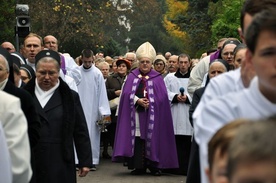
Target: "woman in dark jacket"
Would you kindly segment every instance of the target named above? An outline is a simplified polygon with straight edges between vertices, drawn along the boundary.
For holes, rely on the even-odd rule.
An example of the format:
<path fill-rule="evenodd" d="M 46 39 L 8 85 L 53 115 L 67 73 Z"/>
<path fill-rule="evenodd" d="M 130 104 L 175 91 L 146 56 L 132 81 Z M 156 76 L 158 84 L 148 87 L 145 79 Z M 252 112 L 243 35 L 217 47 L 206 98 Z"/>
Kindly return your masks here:
<path fill-rule="evenodd" d="M 106 81 L 106 85 L 108 98 L 110 102 L 110 105 L 112 102 L 116 103 L 119 101 L 118 98 L 119 97 L 121 93 L 121 89 L 124 82 L 131 67 L 131 63 L 128 60 L 124 59 L 119 59 L 116 61 L 117 69 L 117 73 L 114 74 L 108 77 Z M 113 106 L 111 106 L 111 118 L 112 122 L 107 128 L 109 132 L 110 136 L 110 142 L 112 147 L 113 147 L 116 129 L 117 116 L 115 116 L 117 108 L 116 104 Z"/>
<path fill-rule="evenodd" d="M 80 102 L 78 94 L 70 89 L 68 85 L 63 80 L 59 78 L 60 62 L 60 57 L 57 52 L 49 50 L 43 50 L 36 55 L 36 77 L 32 78 L 25 87 L 25 88 L 33 97 L 41 122 L 40 138 L 37 145 L 34 149 L 35 162 L 36 182 L 43 183 L 58 183 L 62 182 L 71 183 L 76 183 L 76 170 L 74 156 L 74 143 L 79 161 L 79 176 L 86 176 L 91 166 L 92 156 L 90 141 L 87 126 L 82 108 Z"/>

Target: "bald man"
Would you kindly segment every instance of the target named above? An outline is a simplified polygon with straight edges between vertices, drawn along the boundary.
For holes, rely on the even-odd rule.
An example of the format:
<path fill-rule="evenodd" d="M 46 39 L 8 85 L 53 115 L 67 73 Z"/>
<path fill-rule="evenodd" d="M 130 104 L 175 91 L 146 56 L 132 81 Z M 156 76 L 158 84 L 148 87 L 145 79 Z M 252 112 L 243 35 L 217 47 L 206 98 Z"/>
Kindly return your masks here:
<path fill-rule="evenodd" d="M 1 46 L 11 53 L 16 51 L 15 48 L 13 44 L 9 42 L 3 42 L 1 45 Z"/>
<path fill-rule="evenodd" d="M 81 74 L 80 70 L 78 66 L 74 60 L 70 55 L 60 53 L 61 57 L 61 61 L 65 64 L 61 64 L 61 70 L 64 72 L 61 72 L 61 75 L 65 77 L 66 76 L 73 78 L 77 86 L 81 81 Z M 58 52 L 58 41 L 55 37 L 51 35 L 48 35 L 43 38 L 44 43 L 44 47 L 54 51 Z M 66 79 L 65 81 L 67 82 Z"/>

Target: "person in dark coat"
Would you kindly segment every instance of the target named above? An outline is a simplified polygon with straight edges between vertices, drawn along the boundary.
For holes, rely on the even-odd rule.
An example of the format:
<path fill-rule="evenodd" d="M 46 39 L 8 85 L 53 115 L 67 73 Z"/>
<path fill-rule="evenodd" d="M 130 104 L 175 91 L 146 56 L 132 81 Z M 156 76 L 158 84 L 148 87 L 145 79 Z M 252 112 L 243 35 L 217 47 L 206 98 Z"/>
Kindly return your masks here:
<path fill-rule="evenodd" d="M 35 56 L 36 76 L 29 81 L 25 88 L 33 97 L 42 124 L 41 128 L 40 139 L 34 150 L 34 153 L 36 161 L 35 169 L 37 182 L 42 183 L 58 183 L 62 182 L 71 183 L 76 183 L 76 171 L 74 155 L 74 144 L 75 146 L 79 162 L 79 170 L 78 175 L 83 178 L 88 173 L 91 166 L 92 156 L 90 141 L 84 114 L 81 105 L 78 94 L 69 88 L 69 87 L 63 80 L 59 78 L 60 62 L 60 57 L 57 52 L 50 50 L 43 50 Z"/>
<path fill-rule="evenodd" d="M 123 84 L 131 67 L 131 63 L 128 60 L 124 59 L 118 59 L 116 62 L 117 68 L 117 72 L 107 78 L 106 83 L 107 94 L 108 96 L 109 101 L 113 100 L 117 100 L 115 99 L 120 96 L 122 87 Z M 117 120 L 117 116 L 114 114 L 116 114 L 117 106 L 114 105 L 113 108 L 111 105 L 111 118 L 112 122 L 107 128 L 109 132 L 110 136 L 110 143 L 113 148 L 116 129 Z"/>
<path fill-rule="evenodd" d="M 9 52 L 4 49 L 4 48 L 0 47 L 0 54 L 4 56 L 8 62 L 8 66 L 6 69 L 9 74 L 8 78 L 1 78 L 1 75 L 0 78 L 0 83 L 2 83 L 0 88 L 4 91 L 19 98 L 21 103 L 21 107 L 28 122 L 28 132 L 31 148 L 35 146 L 38 141 L 39 137 L 40 121 L 37 114 L 33 100 L 30 94 L 24 90 L 19 88 L 15 86 L 14 82 L 13 71 L 13 63 Z"/>

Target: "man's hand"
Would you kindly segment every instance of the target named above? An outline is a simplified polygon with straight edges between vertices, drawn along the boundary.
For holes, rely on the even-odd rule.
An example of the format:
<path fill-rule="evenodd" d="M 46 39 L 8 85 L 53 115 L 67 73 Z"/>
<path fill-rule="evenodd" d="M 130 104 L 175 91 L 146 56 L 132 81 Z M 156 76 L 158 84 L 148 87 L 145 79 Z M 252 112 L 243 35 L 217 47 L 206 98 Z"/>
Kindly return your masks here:
<path fill-rule="evenodd" d="M 121 92 L 121 90 L 116 90 L 115 93 L 116 96 L 120 96 Z"/>
<path fill-rule="evenodd" d="M 178 102 L 185 102 L 187 98 L 188 97 L 184 94 L 185 95 L 178 94 L 177 98 Z"/>
<path fill-rule="evenodd" d="M 137 101 L 138 105 L 139 105 L 145 108 L 146 110 L 149 106 L 149 100 L 146 98 L 141 98 Z"/>
<path fill-rule="evenodd" d="M 79 169 L 78 174 L 79 177 L 85 177 L 90 170 L 90 168 L 88 167 L 83 167 Z"/>

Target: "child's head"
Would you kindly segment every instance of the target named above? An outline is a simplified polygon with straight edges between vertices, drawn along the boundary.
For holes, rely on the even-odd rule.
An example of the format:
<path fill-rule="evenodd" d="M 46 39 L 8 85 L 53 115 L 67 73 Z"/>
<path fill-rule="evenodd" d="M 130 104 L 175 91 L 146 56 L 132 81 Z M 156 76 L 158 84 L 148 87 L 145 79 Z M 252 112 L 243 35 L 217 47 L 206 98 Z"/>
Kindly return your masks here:
<path fill-rule="evenodd" d="M 211 139 L 208 144 L 208 157 L 209 167 L 206 171 L 210 183 L 222 183 L 227 182 L 227 176 L 226 178 L 227 171 L 226 171 L 228 155 L 227 154 L 228 147 L 230 143 L 236 134 L 238 128 L 247 123 L 247 120 L 245 120 L 239 119 L 227 124 L 217 131 L 213 137 Z"/>
<path fill-rule="evenodd" d="M 260 120 L 246 124 L 239 128 L 236 135 L 233 139 L 229 147 L 228 152 L 228 156 L 227 171 L 228 179 L 230 183 L 269 183 L 267 182 L 275 183 L 276 181 L 276 118 L 266 120 Z"/>

